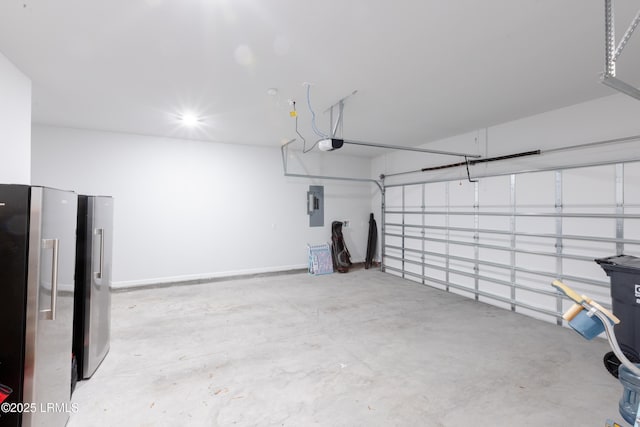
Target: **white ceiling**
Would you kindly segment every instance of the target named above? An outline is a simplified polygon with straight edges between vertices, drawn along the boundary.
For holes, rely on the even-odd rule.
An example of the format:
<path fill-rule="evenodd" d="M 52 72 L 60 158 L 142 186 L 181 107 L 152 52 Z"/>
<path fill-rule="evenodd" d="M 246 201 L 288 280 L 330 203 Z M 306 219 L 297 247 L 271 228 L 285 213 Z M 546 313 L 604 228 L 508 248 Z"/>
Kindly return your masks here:
<path fill-rule="evenodd" d="M 321 130 L 328 132 L 329 117 L 321 112 L 355 90 L 359 91 L 345 103 L 344 138 L 392 144 L 414 145 L 615 93 L 598 82 L 604 67 L 604 0 L 395 0 L 107 0 L 1 0 L 0 5 L 0 51 L 33 80 L 33 120 L 38 123 L 151 135 L 276 146 L 295 135 L 287 99 L 296 100 L 301 132 L 309 140 L 317 140 L 311 129 L 303 82 L 312 82 L 311 97 Z M 635 34 L 618 63 L 618 77 L 640 85 L 640 34 Z M 618 38 L 640 7 L 635 0 L 615 0 Z M 204 117 L 198 129 L 184 129 L 174 117 L 186 109 Z M 266 95 L 270 87 L 278 88 L 278 96 Z"/>

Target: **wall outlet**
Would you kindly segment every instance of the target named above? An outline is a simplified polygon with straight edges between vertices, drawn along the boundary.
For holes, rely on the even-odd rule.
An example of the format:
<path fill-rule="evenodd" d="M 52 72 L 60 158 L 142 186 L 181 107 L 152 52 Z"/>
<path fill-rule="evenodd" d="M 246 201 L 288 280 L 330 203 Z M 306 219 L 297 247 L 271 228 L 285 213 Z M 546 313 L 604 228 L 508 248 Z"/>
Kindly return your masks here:
<path fill-rule="evenodd" d="M 342 221 L 343 223 L 343 228 L 349 228 L 350 226 L 350 221 L 348 220 L 344 220 Z"/>

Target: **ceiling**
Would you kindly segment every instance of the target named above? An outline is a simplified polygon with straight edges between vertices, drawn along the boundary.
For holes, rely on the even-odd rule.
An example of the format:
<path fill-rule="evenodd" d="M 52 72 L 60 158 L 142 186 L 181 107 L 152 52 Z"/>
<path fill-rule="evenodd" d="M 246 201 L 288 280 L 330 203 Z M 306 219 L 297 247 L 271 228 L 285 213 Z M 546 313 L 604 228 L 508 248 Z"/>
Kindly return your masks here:
<path fill-rule="evenodd" d="M 598 81 L 604 66 L 604 0 L 423 0 L 327 0 L 319 1 L 283 0 L 1 0 L 0 5 L 0 51 L 33 80 L 33 122 L 52 125 L 223 142 L 277 146 L 296 135 L 288 100 L 295 100 L 301 132 L 309 142 L 319 139 L 312 130 L 304 83 L 311 83 L 311 100 L 321 132 L 329 133 L 329 115 L 324 111 L 340 99 L 356 91 L 345 103 L 343 137 L 352 139 L 402 145 L 415 145 L 615 93 Z M 640 86 L 640 35 L 635 34 L 618 62 L 618 77 Z M 618 40 L 639 8 L 637 0 L 616 0 L 615 5 Z M 201 116 L 197 128 L 185 128 L 176 118 L 186 110 Z M 277 88 L 276 96 L 268 95 L 267 88 Z"/>

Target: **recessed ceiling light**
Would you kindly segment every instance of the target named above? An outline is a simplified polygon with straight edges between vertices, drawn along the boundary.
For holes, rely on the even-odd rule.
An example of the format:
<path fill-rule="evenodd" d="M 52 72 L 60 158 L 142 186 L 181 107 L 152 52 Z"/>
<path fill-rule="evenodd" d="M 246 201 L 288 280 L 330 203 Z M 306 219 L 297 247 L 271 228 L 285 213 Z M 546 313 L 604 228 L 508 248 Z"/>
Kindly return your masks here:
<path fill-rule="evenodd" d="M 267 93 L 269 96 L 273 96 L 277 95 L 278 91 L 277 88 L 269 88 L 268 90 L 267 88 Z"/>
<path fill-rule="evenodd" d="M 198 117 L 193 114 L 189 113 L 185 113 L 180 116 L 180 121 L 181 121 L 183 125 L 191 127 L 195 126 L 201 121 Z"/>

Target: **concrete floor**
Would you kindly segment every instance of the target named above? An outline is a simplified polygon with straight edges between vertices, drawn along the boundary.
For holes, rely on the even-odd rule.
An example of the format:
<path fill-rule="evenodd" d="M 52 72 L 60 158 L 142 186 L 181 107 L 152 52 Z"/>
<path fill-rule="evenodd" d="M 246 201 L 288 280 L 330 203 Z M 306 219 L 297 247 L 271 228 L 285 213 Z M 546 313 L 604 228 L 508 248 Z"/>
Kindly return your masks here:
<path fill-rule="evenodd" d="M 285 275 L 135 291 L 113 295 L 112 351 L 92 379 L 80 383 L 73 397 L 80 410 L 71 416 L 69 427 L 104 426 L 432 426 L 603 426 L 608 417 L 625 425 L 616 408 L 623 388 L 604 369 L 600 358 L 609 349 L 603 340 L 588 342 L 569 330 L 439 291 L 372 270 L 359 270 L 348 273 L 314 277 L 304 274 Z"/>

